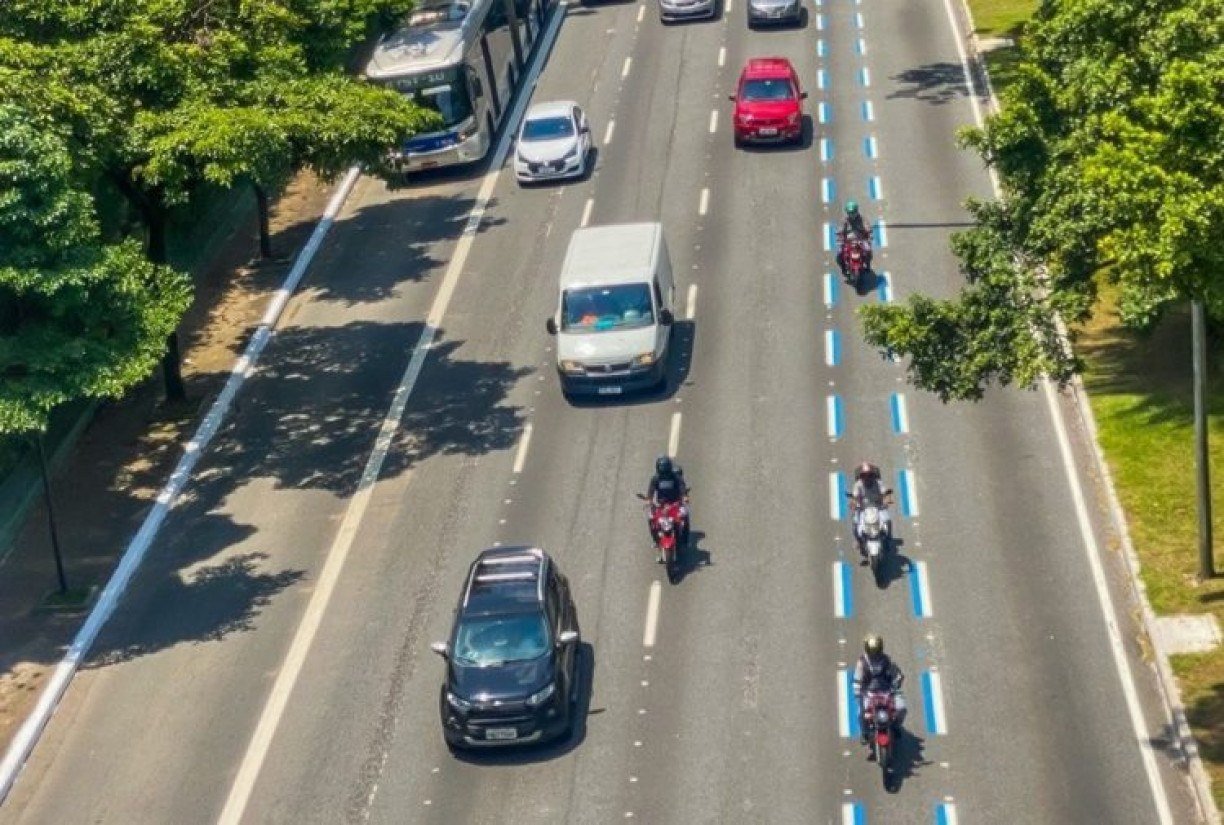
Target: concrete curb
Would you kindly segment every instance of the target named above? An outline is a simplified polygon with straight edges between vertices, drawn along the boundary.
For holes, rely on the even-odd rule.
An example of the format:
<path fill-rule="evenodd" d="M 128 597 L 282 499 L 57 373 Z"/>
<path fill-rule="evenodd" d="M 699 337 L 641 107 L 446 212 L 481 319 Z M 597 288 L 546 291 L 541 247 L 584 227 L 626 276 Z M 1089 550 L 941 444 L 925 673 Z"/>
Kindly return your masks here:
<path fill-rule="evenodd" d="M 1115 485 L 1101 446 L 1095 416 L 1081 379 L 1077 375 L 1072 381 L 1069 396 L 1092 448 L 1093 460 L 1107 498 L 1111 520 L 1120 540 L 1132 595 L 1139 606 L 1143 633 L 1147 636 L 1154 652 L 1153 663 L 1157 676 L 1157 685 L 1172 725 L 1172 732 L 1186 769 L 1200 818 L 1211 825 L 1221 825 L 1221 815 L 1212 795 L 1211 781 L 1204 766 L 1188 722 L 1180 689 L 1165 653 L 1157 647 L 1157 635 L 1154 631 L 1156 617 L 1146 594 L 1146 588 L 1140 576 L 1141 563 L 1132 542 L 1125 513 L 1118 498 Z M 997 113 L 1001 107 L 994 90 L 975 30 L 972 13 L 967 0 L 959 0 L 965 23 L 967 47 L 974 71 L 981 77 L 992 110 Z"/>

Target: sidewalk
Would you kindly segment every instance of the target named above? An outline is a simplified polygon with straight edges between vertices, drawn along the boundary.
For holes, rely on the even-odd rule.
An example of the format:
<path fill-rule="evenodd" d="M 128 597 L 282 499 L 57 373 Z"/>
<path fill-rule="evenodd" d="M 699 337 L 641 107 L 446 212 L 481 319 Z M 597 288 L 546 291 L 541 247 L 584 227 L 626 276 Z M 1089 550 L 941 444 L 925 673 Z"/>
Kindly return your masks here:
<path fill-rule="evenodd" d="M 189 403 L 178 408 L 162 406 L 160 372 L 120 401 L 101 404 L 74 446 L 67 450 L 53 470 L 52 486 L 57 528 L 69 586 L 103 585 L 179 456 L 182 443 L 190 436 L 196 417 L 221 386 L 252 329 L 325 208 L 331 188 L 308 174 L 298 175 L 274 206 L 271 218 L 274 251 L 284 262 L 252 270 L 244 266 L 258 250 L 255 216 L 219 240 L 196 271 L 196 299 L 179 328 Z M 45 679 L 86 616 L 35 612 L 42 598 L 57 585 L 43 498 L 39 494 L 14 532 L 12 546 L 0 547 L 0 753 L 4 750 L 37 698 Z"/>

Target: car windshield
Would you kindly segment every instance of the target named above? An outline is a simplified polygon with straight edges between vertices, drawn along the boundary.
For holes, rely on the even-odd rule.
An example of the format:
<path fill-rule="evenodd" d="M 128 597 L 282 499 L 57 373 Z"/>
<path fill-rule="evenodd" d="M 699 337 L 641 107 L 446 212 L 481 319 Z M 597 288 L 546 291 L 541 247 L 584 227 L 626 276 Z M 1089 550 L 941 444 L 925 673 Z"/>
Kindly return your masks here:
<path fill-rule="evenodd" d="M 525 142 L 553 140 L 572 136 L 575 132 L 574 124 L 570 118 L 565 116 L 556 116 L 527 120 L 523 127 L 521 138 Z"/>
<path fill-rule="evenodd" d="M 564 294 L 562 304 L 563 329 L 570 331 L 595 332 L 627 329 L 648 326 L 654 322 L 653 310 L 648 284 L 641 283 L 567 290 Z"/>
<path fill-rule="evenodd" d="M 454 657 L 459 663 L 483 667 L 538 658 L 548 651 L 548 631 L 543 615 L 536 613 L 464 619 L 456 632 Z"/>
<path fill-rule="evenodd" d="M 741 97 L 747 101 L 779 101 L 795 99 L 794 89 L 789 79 L 781 78 L 770 78 L 768 79 L 753 79 L 745 80 L 741 89 Z"/>

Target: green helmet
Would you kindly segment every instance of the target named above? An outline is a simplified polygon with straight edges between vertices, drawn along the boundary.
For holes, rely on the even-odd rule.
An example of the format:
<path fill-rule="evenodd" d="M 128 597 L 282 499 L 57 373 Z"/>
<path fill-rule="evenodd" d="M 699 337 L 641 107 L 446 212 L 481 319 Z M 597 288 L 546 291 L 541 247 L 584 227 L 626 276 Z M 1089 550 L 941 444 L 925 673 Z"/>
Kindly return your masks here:
<path fill-rule="evenodd" d="M 848 200 L 845 205 L 845 211 L 847 215 L 854 215 L 858 213 L 858 206 L 857 202 L 853 200 Z"/>

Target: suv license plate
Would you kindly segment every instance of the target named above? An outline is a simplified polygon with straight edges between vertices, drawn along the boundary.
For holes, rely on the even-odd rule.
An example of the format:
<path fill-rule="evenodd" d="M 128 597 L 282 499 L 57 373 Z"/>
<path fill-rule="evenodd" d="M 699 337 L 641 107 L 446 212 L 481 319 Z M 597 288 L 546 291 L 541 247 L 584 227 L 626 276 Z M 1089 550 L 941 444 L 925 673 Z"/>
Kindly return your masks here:
<path fill-rule="evenodd" d="M 618 395 L 622 393 L 622 387 L 618 386 L 602 386 L 597 388 L 597 393 L 600 395 Z"/>
<path fill-rule="evenodd" d="M 513 740 L 517 738 L 517 730 L 514 728 L 490 728 L 486 730 L 486 740 Z"/>
<path fill-rule="evenodd" d="M 762 136 L 775 136 L 779 133 L 777 128 L 761 128 L 758 133 Z"/>

